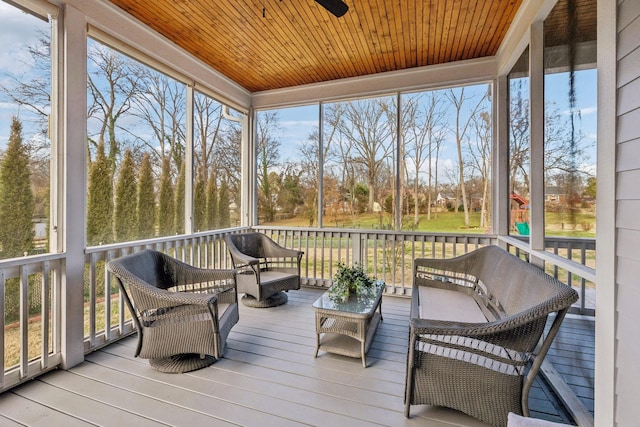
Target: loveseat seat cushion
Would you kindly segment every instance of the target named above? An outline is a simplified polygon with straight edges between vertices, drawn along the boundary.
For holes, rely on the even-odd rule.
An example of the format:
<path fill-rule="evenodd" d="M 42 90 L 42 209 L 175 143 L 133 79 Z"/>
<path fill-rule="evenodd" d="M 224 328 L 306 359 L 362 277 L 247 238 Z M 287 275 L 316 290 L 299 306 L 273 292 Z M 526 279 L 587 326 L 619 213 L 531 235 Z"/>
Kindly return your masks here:
<path fill-rule="evenodd" d="M 482 311 L 476 302 L 471 296 L 461 292 L 424 286 L 419 286 L 419 293 L 420 309 L 419 314 L 421 319 L 428 319 L 461 322 L 474 323 L 486 323 L 487 320 Z"/>

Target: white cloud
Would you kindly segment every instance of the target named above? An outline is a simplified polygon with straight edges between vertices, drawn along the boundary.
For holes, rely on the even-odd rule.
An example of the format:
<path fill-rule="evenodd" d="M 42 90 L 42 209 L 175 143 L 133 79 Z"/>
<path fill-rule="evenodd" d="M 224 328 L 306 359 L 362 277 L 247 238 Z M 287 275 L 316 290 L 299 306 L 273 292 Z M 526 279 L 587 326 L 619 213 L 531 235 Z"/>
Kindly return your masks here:
<path fill-rule="evenodd" d="M 453 159 L 440 157 L 437 161 L 438 177 L 439 183 L 448 183 L 449 179 L 448 176 L 455 172 L 454 168 L 457 168 L 457 163 Z M 421 165 L 420 172 L 420 179 L 425 181 L 428 177 L 428 165 L 426 162 Z M 409 169 L 410 174 L 415 175 L 415 162 L 411 159 L 407 159 L 406 165 Z M 431 173 L 436 174 L 436 159 L 432 158 L 432 164 Z"/>
<path fill-rule="evenodd" d="M 585 107 L 577 109 L 581 117 L 583 117 L 589 115 L 596 114 L 597 112 L 597 107 Z M 562 110 L 562 115 L 568 116 L 571 115 L 571 110 L 567 109 L 563 111 Z"/>
<path fill-rule="evenodd" d="M 288 120 L 280 122 L 280 135 L 282 143 L 280 151 L 281 157 L 284 159 L 290 159 L 298 156 L 298 147 L 304 142 L 308 140 L 310 134 L 315 130 L 317 130 L 317 121 L 309 120 Z"/>
<path fill-rule="evenodd" d="M 9 72 L 16 74 L 24 70 L 24 62 L 30 59 L 25 47 L 35 44 L 39 36 L 39 31 L 48 32 L 50 27 L 48 23 L 35 17 L 25 13 L 14 7 L 0 1 L 0 16 L 2 16 L 2 26 L 0 29 L 0 46 L 2 46 L 0 53 L 0 73 Z"/>
<path fill-rule="evenodd" d="M 16 104 L 9 102 L 0 102 L 0 111 L 5 110 L 13 110 L 16 108 Z"/>
<path fill-rule="evenodd" d="M 282 126 L 283 127 L 287 128 L 296 126 L 297 127 L 317 127 L 317 120 L 287 120 L 289 121 L 284 121 L 280 122 Z"/>
<path fill-rule="evenodd" d="M 583 164 L 578 167 L 578 168 L 581 172 L 585 173 L 591 176 L 597 176 L 596 172 L 597 168 L 595 164 Z"/>

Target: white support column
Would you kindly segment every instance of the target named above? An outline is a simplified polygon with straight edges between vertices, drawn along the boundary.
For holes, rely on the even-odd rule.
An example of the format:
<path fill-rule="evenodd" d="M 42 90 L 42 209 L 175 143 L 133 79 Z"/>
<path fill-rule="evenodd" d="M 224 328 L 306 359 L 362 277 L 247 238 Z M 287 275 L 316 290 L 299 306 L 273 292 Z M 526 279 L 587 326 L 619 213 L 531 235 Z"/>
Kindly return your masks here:
<path fill-rule="evenodd" d="M 186 91 L 186 129 L 185 152 L 184 163 L 185 161 L 185 183 L 184 206 L 184 228 L 185 234 L 190 234 L 194 233 L 193 222 L 194 178 L 194 163 L 193 154 L 194 150 L 193 146 L 194 126 L 194 103 L 195 91 L 193 86 L 187 86 Z"/>
<path fill-rule="evenodd" d="M 616 195 L 617 111 L 617 78 L 618 2 L 609 0 L 597 0 L 597 52 L 598 74 L 597 171 L 597 217 L 596 224 L 597 236 L 596 282 L 597 286 L 595 336 L 595 406 L 594 417 L 596 426 L 616 426 L 616 395 L 617 391 L 616 374 L 624 376 L 624 372 L 616 373 L 618 338 L 617 316 L 618 312 L 617 299 L 618 290 L 616 266 L 617 260 L 616 224 L 617 210 Z M 629 331 L 627 339 L 632 339 L 633 332 Z M 633 317 L 638 318 L 637 313 Z"/>
<path fill-rule="evenodd" d="M 252 226 L 257 225 L 257 185 L 255 164 L 256 153 L 255 142 L 256 138 L 255 121 L 255 110 L 250 108 L 243 123 L 241 147 L 241 158 L 242 167 L 241 176 L 245 177 L 241 183 L 241 191 L 243 199 L 241 206 L 241 226 Z"/>
<path fill-rule="evenodd" d="M 324 103 L 320 102 L 319 105 L 319 113 L 318 144 L 318 189 L 317 212 L 318 218 L 316 226 L 321 228 L 323 225 L 323 215 L 324 175 L 324 107 Z"/>
<path fill-rule="evenodd" d="M 65 236 L 64 245 L 67 256 L 62 279 L 62 350 L 63 368 L 67 369 L 84 361 L 84 320 L 83 297 L 85 233 L 86 227 L 85 212 L 86 208 L 87 120 L 87 60 L 86 21 L 84 15 L 67 4 L 64 10 L 62 26 L 64 30 L 63 50 L 64 78 L 62 96 L 63 107 L 62 134 L 56 162 L 64 165 L 61 198 L 57 201 L 63 204 L 63 217 L 58 230 L 59 236 Z"/>
<path fill-rule="evenodd" d="M 402 138 L 402 119 L 401 121 L 402 115 L 401 96 L 399 92 L 396 95 L 396 122 L 395 126 L 396 132 L 396 147 L 394 147 L 395 154 L 395 166 L 394 164 L 395 174 L 394 198 L 395 204 L 395 230 L 398 231 L 402 229 L 402 213 L 403 208 L 402 203 L 402 193 L 404 173 L 403 167 L 404 163 L 404 142 Z"/>
<path fill-rule="evenodd" d="M 493 189 L 492 200 L 492 223 L 493 233 L 502 236 L 508 235 L 509 231 L 509 211 L 510 207 L 509 190 L 509 108 L 508 78 L 505 74 L 497 78 L 493 86 L 493 118 L 494 116 L 493 129 L 492 164 Z"/>
<path fill-rule="evenodd" d="M 530 201 L 530 246 L 532 250 L 544 250 L 544 236 L 545 232 L 544 215 L 544 94 L 544 41 L 543 32 L 544 22 L 538 21 L 531 24 L 529 57 L 530 77 Z M 540 265 L 541 262 L 534 262 Z"/>

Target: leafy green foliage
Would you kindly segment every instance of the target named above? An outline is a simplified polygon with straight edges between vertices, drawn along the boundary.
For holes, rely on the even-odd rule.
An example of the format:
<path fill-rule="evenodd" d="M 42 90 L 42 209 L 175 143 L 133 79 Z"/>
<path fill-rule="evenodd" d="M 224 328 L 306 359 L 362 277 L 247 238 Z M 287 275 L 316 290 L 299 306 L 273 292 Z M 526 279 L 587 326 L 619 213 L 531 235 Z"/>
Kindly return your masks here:
<path fill-rule="evenodd" d="M 218 223 L 220 228 L 226 228 L 231 226 L 229 207 L 230 202 L 229 195 L 229 188 L 227 183 L 224 179 L 220 188 L 219 194 L 218 207 Z"/>
<path fill-rule="evenodd" d="M 206 184 L 203 178 L 201 176 L 196 182 L 194 189 L 194 194 L 193 217 L 194 224 L 193 225 L 194 231 L 204 231 L 207 229 L 206 218 Z"/>
<path fill-rule="evenodd" d="M 169 236 L 175 234 L 175 205 L 174 190 L 171 176 L 170 159 L 166 157 L 163 162 L 160 180 L 159 209 L 159 231 L 161 236 Z"/>
<path fill-rule="evenodd" d="M 216 182 L 216 178 L 214 174 L 210 174 L 209 179 L 207 185 L 206 209 L 207 223 L 208 229 L 213 230 L 217 229 L 219 227 L 218 222 L 218 191 Z"/>
<path fill-rule="evenodd" d="M 89 174 L 87 210 L 87 244 L 90 246 L 95 245 L 113 243 L 113 184 L 111 167 L 111 163 L 105 154 L 104 143 L 99 143 L 97 149 L 96 157 L 90 166 Z"/>
<path fill-rule="evenodd" d="M 0 225 L 0 247 L 2 258 L 10 258 L 24 255 L 32 249 L 34 234 L 33 218 L 34 208 L 34 198 L 31 188 L 31 175 L 29 165 L 29 156 L 27 150 L 22 141 L 22 125 L 18 118 L 14 116 L 11 125 L 8 145 L 0 166 Z"/>
<path fill-rule="evenodd" d="M 143 156 L 139 174 L 137 201 L 138 237 L 142 239 L 154 237 L 155 235 L 156 212 L 154 182 L 149 153 Z"/>
<path fill-rule="evenodd" d="M 284 174 L 278 195 L 278 206 L 284 211 L 293 214 L 296 210 L 297 207 L 304 205 L 304 200 L 302 194 L 302 187 L 299 174 L 288 172 Z"/>
<path fill-rule="evenodd" d="M 177 234 L 183 234 L 185 231 L 185 195 L 186 181 L 185 162 L 181 162 L 182 165 L 179 173 L 175 190 L 175 230 Z"/>
<path fill-rule="evenodd" d="M 336 301 L 345 301 L 348 297 L 350 293 L 366 293 L 372 286 L 375 282 L 364 270 L 362 266 L 357 263 L 350 267 L 342 263 L 338 263 L 337 271 L 333 279 L 333 284 L 329 290 L 329 296 Z"/>
<path fill-rule="evenodd" d="M 138 225 L 136 212 L 137 204 L 137 186 L 135 170 L 131 151 L 127 148 L 122 162 L 116 187 L 116 196 L 114 226 L 116 241 L 122 242 L 127 241 L 138 239 Z"/>
<path fill-rule="evenodd" d="M 596 192 L 597 182 L 595 177 L 589 177 L 587 180 L 587 184 L 585 189 L 584 191 L 584 195 L 593 199 L 597 198 L 596 197 Z"/>

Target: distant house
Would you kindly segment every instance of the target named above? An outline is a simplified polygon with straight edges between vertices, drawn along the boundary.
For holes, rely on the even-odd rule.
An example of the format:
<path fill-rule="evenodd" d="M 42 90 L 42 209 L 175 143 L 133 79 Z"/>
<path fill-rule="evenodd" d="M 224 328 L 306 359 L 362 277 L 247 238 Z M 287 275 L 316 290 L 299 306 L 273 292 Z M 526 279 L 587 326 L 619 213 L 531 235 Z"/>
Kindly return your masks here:
<path fill-rule="evenodd" d="M 566 194 L 562 188 L 558 186 L 547 186 L 545 189 L 545 203 L 564 203 L 566 200 Z"/>
<path fill-rule="evenodd" d="M 449 202 L 454 200 L 454 196 L 449 194 L 442 195 L 442 193 L 438 193 L 437 199 L 436 201 L 439 206 L 446 208 L 448 203 Z"/>

